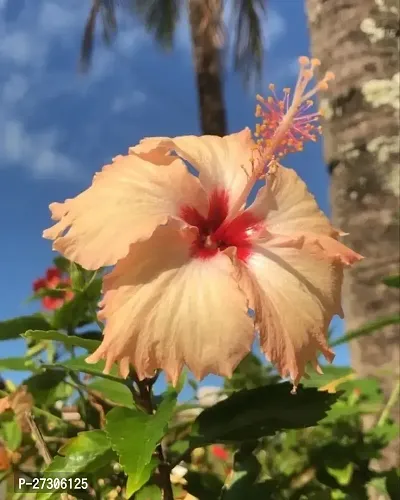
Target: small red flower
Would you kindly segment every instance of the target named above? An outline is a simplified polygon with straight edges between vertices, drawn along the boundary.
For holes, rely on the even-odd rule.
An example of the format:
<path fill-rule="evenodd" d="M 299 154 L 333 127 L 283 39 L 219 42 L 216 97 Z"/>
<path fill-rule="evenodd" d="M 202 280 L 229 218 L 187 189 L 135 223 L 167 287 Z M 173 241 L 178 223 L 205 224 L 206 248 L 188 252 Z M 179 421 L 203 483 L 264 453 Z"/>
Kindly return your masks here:
<path fill-rule="evenodd" d="M 61 281 L 62 277 L 62 272 L 56 267 L 51 267 L 53 268 L 48 268 L 46 272 L 46 280 L 49 282 L 57 284 Z"/>
<path fill-rule="evenodd" d="M 39 278 L 33 282 L 33 291 L 36 292 L 43 288 L 46 288 L 47 284 L 47 283 L 46 279 L 42 278 Z"/>
<path fill-rule="evenodd" d="M 227 461 L 229 458 L 229 454 L 227 450 L 221 446 L 217 445 L 213 445 L 211 448 L 211 452 L 215 458 L 216 458 L 223 461 Z"/>
<path fill-rule="evenodd" d="M 48 289 L 63 288 L 70 285 L 70 279 L 67 277 L 63 277 L 63 274 L 57 267 L 47 268 L 46 276 L 38 279 L 33 282 L 33 288 L 34 292 L 38 292 L 43 289 Z M 65 302 L 67 302 L 73 298 L 74 294 L 71 290 L 60 290 L 60 297 L 44 296 L 42 299 L 42 305 L 44 309 L 53 310 L 60 308 Z"/>

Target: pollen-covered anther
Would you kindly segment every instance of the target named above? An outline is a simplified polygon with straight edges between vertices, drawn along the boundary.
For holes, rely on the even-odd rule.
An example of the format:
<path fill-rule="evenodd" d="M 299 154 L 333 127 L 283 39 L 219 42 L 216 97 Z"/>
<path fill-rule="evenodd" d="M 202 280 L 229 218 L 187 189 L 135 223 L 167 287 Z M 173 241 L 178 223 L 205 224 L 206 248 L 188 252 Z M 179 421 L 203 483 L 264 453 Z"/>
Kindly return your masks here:
<path fill-rule="evenodd" d="M 289 153 L 302 151 L 305 141 L 316 141 L 317 135 L 321 133 L 321 129 L 317 122 L 321 115 L 320 111 L 308 112 L 314 104 L 311 98 L 316 92 L 326 90 L 329 82 L 334 78 L 333 72 L 327 72 L 322 80 L 306 93 L 306 89 L 309 83 L 314 77 L 314 70 L 322 63 L 317 59 L 303 56 L 299 58 L 300 70 L 296 86 L 292 94 L 290 88 L 284 88 L 282 97 L 277 97 L 274 84 L 268 85 L 272 95 L 265 98 L 257 94 L 256 117 L 261 118 L 261 123 L 257 124 L 255 132 L 258 148 L 263 159 L 264 171 L 268 169 L 274 159 L 280 159 Z"/>

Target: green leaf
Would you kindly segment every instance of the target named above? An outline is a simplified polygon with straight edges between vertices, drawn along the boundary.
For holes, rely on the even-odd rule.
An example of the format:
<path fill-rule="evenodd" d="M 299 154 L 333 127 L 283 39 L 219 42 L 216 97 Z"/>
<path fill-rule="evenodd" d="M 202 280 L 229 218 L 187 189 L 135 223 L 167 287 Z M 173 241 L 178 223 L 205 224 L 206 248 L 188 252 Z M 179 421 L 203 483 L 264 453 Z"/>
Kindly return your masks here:
<path fill-rule="evenodd" d="M 6 444 L 8 449 L 12 451 L 16 451 L 21 444 L 22 440 L 22 433 L 21 429 L 19 425 L 15 419 L 12 414 L 10 415 L 4 415 L 0 420 L 0 436 Z"/>
<path fill-rule="evenodd" d="M 184 486 L 185 491 L 200 500 L 219 500 L 223 483 L 216 475 L 209 472 L 188 471 L 185 476 L 185 480 L 188 484 Z"/>
<path fill-rule="evenodd" d="M 69 272 L 71 279 L 72 287 L 74 291 L 81 291 L 84 289 L 85 281 L 85 274 L 83 268 L 77 264 L 71 261 L 70 265 Z"/>
<path fill-rule="evenodd" d="M 12 470 L 0 470 L 0 484 L 8 478 L 13 472 Z M 1 488 L 0 490 L 1 492 Z"/>
<path fill-rule="evenodd" d="M 302 380 L 303 387 L 316 387 L 320 388 L 332 383 L 332 382 L 336 381 L 341 384 L 347 381 L 346 377 L 350 376 L 353 372 L 350 367 L 346 366 L 341 366 L 324 365 L 322 368 L 323 373 L 319 374 L 313 370 L 314 371 L 306 372 L 309 378 Z M 343 382 L 339 381 L 343 380 Z"/>
<path fill-rule="evenodd" d="M 354 470 L 354 464 L 350 462 L 343 468 L 340 468 L 326 467 L 327 472 L 333 477 L 335 478 L 339 485 L 343 486 L 347 486 L 350 482 L 352 478 Z"/>
<path fill-rule="evenodd" d="M 271 367 L 262 363 L 260 359 L 252 353 L 250 353 L 242 360 L 236 368 L 231 379 L 224 380 L 224 387 L 230 392 L 243 389 L 251 389 L 280 381 L 280 377 L 275 373 L 273 374 Z"/>
<path fill-rule="evenodd" d="M 400 429 L 397 423 L 389 421 L 386 421 L 384 424 L 376 426 L 367 431 L 364 440 L 370 440 L 380 443 L 383 448 L 393 441 L 398 437 L 400 433 Z"/>
<path fill-rule="evenodd" d="M 398 469 L 392 469 L 387 473 L 386 480 L 386 489 L 388 493 L 391 500 L 398 500 L 398 496 L 400 489 L 400 470 Z"/>
<path fill-rule="evenodd" d="M 48 369 L 40 373 L 36 374 L 29 378 L 24 380 L 23 384 L 27 386 L 28 392 L 30 392 L 34 398 L 35 404 L 40 405 L 49 406 L 53 404 L 58 400 L 67 397 L 72 393 L 71 388 L 64 383 L 65 373 L 58 370 Z"/>
<path fill-rule="evenodd" d="M 344 420 L 348 420 L 350 417 L 361 414 L 361 409 L 356 405 L 352 405 L 354 406 L 349 405 L 345 402 L 339 400 L 334 404 L 326 417 L 319 422 L 322 424 L 329 424 L 338 423 L 339 420 L 343 421 Z"/>
<path fill-rule="evenodd" d="M 102 279 L 100 278 L 96 278 L 89 282 L 86 287 L 84 292 L 88 300 L 90 300 L 96 303 L 98 302 L 101 294 L 102 284 Z"/>
<path fill-rule="evenodd" d="M 69 260 L 62 256 L 58 256 L 53 259 L 53 261 L 54 265 L 59 269 L 64 272 L 67 273 L 69 272 L 70 262 Z"/>
<path fill-rule="evenodd" d="M 31 360 L 23 357 L 9 357 L 7 358 L 0 359 L 0 370 L 23 371 L 37 371 L 38 369 L 37 365 Z"/>
<path fill-rule="evenodd" d="M 0 323 L 0 341 L 5 340 L 15 339 L 25 332 L 30 329 L 48 330 L 52 328 L 48 321 L 44 318 L 42 314 L 38 313 L 30 316 L 23 316 L 8 320 L 2 321 Z"/>
<path fill-rule="evenodd" d="M 70 301 L 66 302 L 58 309 L 54 312 L 53 321 L 53 325 L 54 329 L 75 328 L 87 319 L 87 315 L 88 301 L 85 292 L 80 292 L 76 291 L 74 297 Z"/>
<path fill-rule="evenodd" d="M 249 448 L 243 447 L 237 452 L 235 454 L 234 461 L 233 472 L 223 490 L 222 499 L 227 500 L 240 500 L 249 495 L 252 490 L 256 480 L 260 474 L 261 466 L 259 462 L 253 453 L 254 444 L 251 444 Z M 252 491 L 251 497 L 253 500 L 254 494 Z"/>
<path fill-rule="evenodd" d="M 158 463 L 152 459 L 154 450 L 165 434 L 167 427 L 176 405 L 177 393 L 171 393 L 166 396 L 154 415 L 147 415 L 135 409 L 121 408 L 115 408 L 108 412 L 106 419 L 106 431 L 114 449 L 119 455 L 121 464 L 129 478 L 129 486 L 128 497 L 138 490 L 149 480 L 152 470 Z"/>
<path fill-rule="evenodd" d="M 91 352 L 92 352 L 98 348 L 101 342 L 95 340 L 85 339 L 75 335 L 67 335 L 57 331 L 51 330 L 46 331 L 40 330 L 29 330 L 22 336 L 27 339 L 46 340 L 50 340 L 60 342 L 68 346 L 72 346 L 81 347 Z"/>
<path fill-rule="evenodd" d="M 371 404 L 375 404 L 377 405 L 382 403 L 384 398 L 378 379 L 371 377 L 367 377 L 365 378 L 346 381 L 340 388 L 348 394 L 356 392 L 360 394 L 359 395 L 360 399 Z"/>
<path fill-rule="evenodd" d="M 50 465 L 44 471 L 44 477 L 52 477 L 69 478 L 78 475 L 84 475 L 93 472 L 117 459 L 117 458 L 111 447 L 110 443 L 105 432 L 101 430 L 91 430 L 93 431 L 82 432 L 68 442 L 59 450 L 60 456 L 56 456 Z M 38 500 L 44 500 L 50 498 L 53 493 L 44 493 L 38 496 Z"/>
<path fill-rule="evenodd" d="M 136 471 L 133 473 L 127 473 L 128 477 L 126 487 L 126 494 L 128 498 L 140 489 L 145 484 L 148 482 L 153 471 L 159 463 L 158 459 L 154 457 L 151 457 L 150 462 L 146 463 L 141 469 Z"/>
<path fill-rule="evenodd" d="M 105 362 L 103 361 L 93 364 L 88 364 L 85 360 L 86 356 L 82 356 L 73 358 L 60 362 L 56 363 L 53 367 L 58 367 L 73 371 L 82 372 L 108 379 L 125 383 L 124 379 L 119 376 L 117 368 L 113 366 L 109 374 L 104 374 L 103 371 L 105 367 Z"/>
<path fill-rule="evenodd" d="M 65 285 L 59 285 L 55 288 L 45 288 L 47 287 L 42 288 L 36 292 L 35 291 L 34 297 L 35 299 L 39 299 L 48 296 L 48 297 L 57 298 L 63 298 L 65 295 L 65 290 L 67 289 Z"/>
<path fill-rule="evenodd" d="M 137 492 L 135 496 L 135 500 L 161 500 L 161 491 L 159 487 L 155 485 L 146 485 Z"/>
<path fill-rule="evenodd" d="M 249 390 L 245 390 L 235 393 L 228 398 L 205 410 L 198 416 L 194 423 L 191 438 L 191 447 L 196 447 L 214 443 L 229 443 L 254 439 L 274 434 L 279 430 L 302 428 L 313 426 L 326 415 L 326 413 L 338 398 L 338 394 L 330 394 L 326 392 L 321 392 L 316 389 L 299 387 L 297 395 L 291 395 L 291 383 L 280 383 Z"/>
<path fill-rule="evenodd" d="M 380 329 L 384 327 L 389 325 L 400 324 L 400 314 L 394 314 L 394 315 L 383 317 L 370 322 L 357 329 L 348 332 L 342 336 L 331 342 L 331 347 L 335 347 L 339 345 L 343 344 L 355 339 L 371 334 Z"/>
<path fill-rule="evenodd" d="M 372 378 L 346 380 L 344 377 L 339 385 L 337 384 L 342 392 L 341 398 L 332 406 L 327 415 L 320 423 L 325 424 L 331 424 L 346 420 L 353 416 L 374 413 L 379 409 L 383 401 L 383 396 L 377 378 Z"/>
<path fill-rule="evenodd" d="M 105 399 L 117 404 L 130 408 L 134 408 L 134 404 L 132 399 L 132 395 L 128 387 L 118 382 L 114 382 L 114 381 L 102 378 L 104 379 L 98 379 L 94 381 L 87 386 L 91 391 L 95 391 L 100 393 Z"/>
<path fill-rule="evenodd" d="M 400 288 L 400 275 L 392 275 L 394 276 L 389 276 L 383 279 L 383 283 L 390 287 L 399 288 Z"/>
<path fill-rule="evenodd" d="M 84 455 L 88 462 L 87 466 L 85 467 L 85 471 L 94 470 L 99 467 L 93 467 L 93 463 L 101 456 L 106 452 L 110 450 L 111 445 L 106 433 L 101 430 L 90 430 L 92 431 L 79 432 L 77 436 L 71 439 L 59 449 L 59 454 L 63 456 L 67 456 L 79 454 Z"/>
<path fill-rule="evenodd" d="M 280 492 L 280 486 L 277 480 L 268 480 L 259 483 L 249 484 L 246 481 L 246 476 L 238 474 L 236 478 L 234 475 L 234 482 L 231 487 L 227 489 L 221 497 L 221 500 L 241 500 L 245 498 L 248 498 L 252 500 L 262 500 L 279 498 L 274 496 Z"/>
<path fill-rule="evenodd" d="M 88 330 L 90 331 L 86 331 L 79 334 L 79 337 L 83 339 L 94 340 L 95 340 L 101 343 L 103 337 L 101 331 L 95 330 Z"/>

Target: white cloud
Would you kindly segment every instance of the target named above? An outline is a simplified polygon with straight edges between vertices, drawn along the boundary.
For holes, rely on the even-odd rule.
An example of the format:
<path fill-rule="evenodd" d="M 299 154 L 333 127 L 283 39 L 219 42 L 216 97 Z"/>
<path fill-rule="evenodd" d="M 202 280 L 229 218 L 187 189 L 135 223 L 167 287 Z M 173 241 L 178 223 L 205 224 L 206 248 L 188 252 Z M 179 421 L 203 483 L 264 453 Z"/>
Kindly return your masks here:
<path fill-rule="evenodd" d="M 6 105 L 13 105 L 19 102 L 27 93 L 29 88 L 29 84 L 27 78 L 22 75 L 18 73 L 13 73 L 10 77 L 3 85 L 1 96 L 1 101 Z"/>
<path fill-rule="evenodd" d="M 37 178 L 62 177 L 71 177 L 76 175 L 77 171 L 75 163 L 65 155 L 57 150 L 58 137 L 56 132 L 49 132 L 31 133 L 25 128 L 24 124 L 16 120 L 9 119 L 5 121 L 0 121 L 0 147 L 1 155 L 12 165 L 27 164 Z"/>
<path fill-rule="evenodd" d="M 100 39 L 96 40 L 92 67 L 87 75 L 78 74 L 77 69 L 82 33 L 90 8 L 90 2 L 79 0 L 39 0 L 19 2 L 12 0 L 0 0 L 0 167 L 24 168 L 38 178 L 59 177 L 73 178 L 98 148 L 98 144 L 108 134 L 104 131 L 105 115 L 102 111 L 122 114 L 128 109 L 141 106 L 146 102 L 148 91 L 143 92 L 143 85 L 138 84 L 132 64 L 136 54 L 144 55 L 153 38 L 137 20 L 125 12 L 120 12 L 118 36 L 110 49 Z M 265 21 L 266 45 L 271 46 L 283 35 L 286 28 L 284 21 L 278 13 L 269 8 L 269 17 Z M 182 15 L 176 34 L 176 46 L 191 50 L 187 15 Z M 20 10 L 8 16 L 13 8 Z M 169 101 L 180 99 L 171 95 Z M 183 110 L 185 103 L 179 101 L 179 105 Z M 84 125 L 89 118 L 90 125 Z M 108 84 L 112 77 L 112 87 Z"/>
<path fill-rule="evenodd" d="M 81 2 L 81 8 L 76 9 L 76 5 L 72 8 L 65 8 L 65 2 L 59 3 L 45 2 L 40 10 L 38 22 L 38 28 L 43 31 L 52 36 L 63 37 L 69 37 L 71 34 L 71 30 L 75 31 L 79 25 L 77 22 L 78 16 L 83 20 L 83 16 L 88 10 L 89 3 Z"/>
<path fill-rule="evenodd" d="M 285 35 L 287 30 L 287 25 L 285 20 L 276 10 L 267 8 L 267 17 L 264 24 L 264 43 L 265 49 L 269 49 Z"/>
<path fill-rule="evenodd" d="M 6 33 L 2 38 L 2 42 L 0 46 L 0 55 L 3 60 L 8 60 L 19 66 L 25 66 L 36 59 L 38 55 L 38 46 L 32 46 L 32 40 L 29 34 L 22 31 L 15 31 L 10 33 Z"/>
<path fill-rule="evenodd" d="M 67 148 L 71 147 L 75 152 L 80 151 L 76 144 L 76 137 L 64 112 L 58 116 L 53 104 L 63 106 L 72 97 L 76 99 L 87 99 L 96 85 L 102 82 L 111 74 L 119 56 L 132 58 L 132 54 L 147 40 L 143 28 L 135 26 L 132 19 L 121 19 L 117 41 L 111 50 L 100 41 L 96 43 L 92 68 L 86 75 L 80 75 L 77 71 L 80 43 L 85 22 L 90 11 L 90 3 L 79 0 L 69 0 L 67 5 L 64 0 L 38 0 L 16 4 L 11 0 L 0 0 L 0 101 L 0 167 L 25 168 L 38 178 L 75 178 L 82 169 L 79 160 L 70 154 Z M 129 88 L 129 96 L 121 95 L 111 103 L 116 113 L 128 106 L 142 105 L 146 96 L 140 91 Z M 11 16 L 5 15 L 4 9 L 20 9 Z M 45 116 L 45 125 L 37 118 Z M 94 126 L 87 130 L 88 135 L 92 134 Z M 80 141 L 85 142 L 83 136 Z"/>
<path fill-rule="evenodd" d="M 143 91 L 134 90 L 130 95 L 125 97 L 126 98 L 120 97 L 116 97 L 112 103 L 111 107 L 111 111 L 115 113 L 119 113 L 125 110 L 130 107 L 134 107 L 142 105 L 146 102 L 147 98 L 146 94 Z"/>

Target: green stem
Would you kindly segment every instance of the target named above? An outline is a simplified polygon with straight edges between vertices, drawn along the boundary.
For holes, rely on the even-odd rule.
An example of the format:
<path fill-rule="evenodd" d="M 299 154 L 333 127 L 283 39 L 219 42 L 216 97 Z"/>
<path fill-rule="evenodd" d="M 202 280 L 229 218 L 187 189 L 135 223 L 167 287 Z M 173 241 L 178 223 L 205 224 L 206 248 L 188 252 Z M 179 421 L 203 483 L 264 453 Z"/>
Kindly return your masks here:
<path fill-rule="evenodd" d="M 81 402 L 81 414 L 82 412 L 81 418 L 84 422 L 85 428 L 87 431 L 89 429 L 89 425 L 87 415 L 86 402 L 86 398 L 81 386 L 81 383 L 79 378 L 73 371 L 69 371 L 69 375 L 74 383 L 66 382 L 67 383 L 76 389 L 79 394 Z"/>
<path fill-rule="evenodd" d="M 96 308 L 94 306 L 90 306 L 90 312 L 94 321 L 99 328 L 102 333 L 104 329 L 104 324 L 102 323 L 98 320 Z"/>
<path fill-rule="evenodd" d="M 377 423 L 377 426 L 383 426 L 386 422 L 390 414 L 392 408 L 396 403 L 399 397 L 400 393 L 400 380 L 398 380 L 396 385 L 394 386 L 390 396 L 385 406 Z"/>
<path fill-rule="evenodd" d="M 159 470 L 162 493 L 162 500 L 174 500 L 174 498 L 170 476 L 170 466 L 165 459 L 161 443 L 156 447 L 156 453 L 160 461 Z M 138 386 L 142 403 L 145 410 L 150 415 L 154 413 L 153 399 L 152 394 L 152 387 L 154 384 L 154 379 L 148 380 L 136 381 Z"/>

